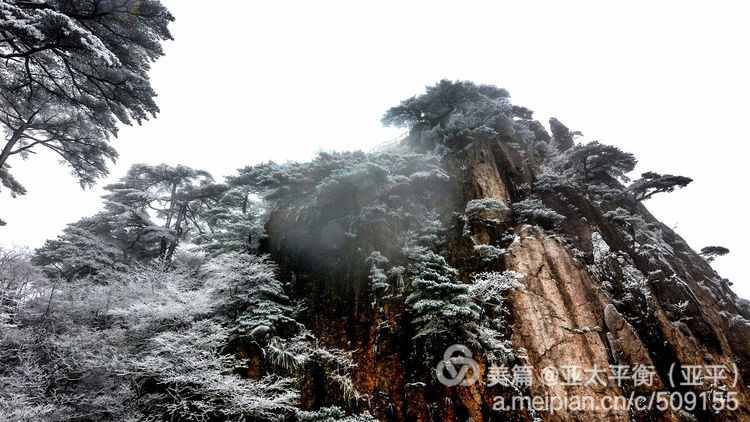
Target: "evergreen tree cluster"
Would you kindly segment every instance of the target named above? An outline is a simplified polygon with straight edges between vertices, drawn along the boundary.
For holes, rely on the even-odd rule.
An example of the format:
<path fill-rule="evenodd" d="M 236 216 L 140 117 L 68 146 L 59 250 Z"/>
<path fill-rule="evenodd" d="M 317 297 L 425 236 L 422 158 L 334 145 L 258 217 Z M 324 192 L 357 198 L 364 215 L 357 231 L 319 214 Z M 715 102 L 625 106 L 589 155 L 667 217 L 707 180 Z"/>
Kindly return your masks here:
<path fill-rule="evenodd" d="M 0 249 L 0 274 L 27 285 L 4 288 L 0 352 L 3 362 L 0 373 L 0 419 L 11 421 L 54 421 L 65 420 L 100 421 L 313 420 L 328 420 L 335 415 L 346 418 L 343 408 L 351 408 L 350 390 L 351 358 L 345 352 L 320 348 L 316 339 L 295 318 L 293 307 L 276 275 L 276 266 L 265 257 L 233 253 L 204 262 L 197 272 L 179 263 L 168 271 L 159 265 L 141 265 L 109 279 L 106 284 L 93 277 L 81 277 L 69 283 L 49 279 L 29 265 L 28 256 Z M 299 397 L 311 364 L 320 365 L 333 391 L 341 391 L 340 406 L 302 411 Z M 371 420 L 364 413 L 350 420 Z"/>

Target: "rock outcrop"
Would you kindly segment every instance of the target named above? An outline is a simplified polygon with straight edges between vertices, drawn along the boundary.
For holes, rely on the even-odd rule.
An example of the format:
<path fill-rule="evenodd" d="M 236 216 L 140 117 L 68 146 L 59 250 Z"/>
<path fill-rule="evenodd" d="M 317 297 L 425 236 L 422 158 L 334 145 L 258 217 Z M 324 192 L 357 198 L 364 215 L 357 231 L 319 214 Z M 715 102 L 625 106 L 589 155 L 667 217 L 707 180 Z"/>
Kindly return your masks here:
<path fill-rule="evenodd" d="M 386 298 L 374 299 L 368 291 L 368 268 L 361 263 L 361 255 L 377 249 L 391 258 L 390 278 L 399 278 L 398 250 L 393 245 L 406 229 L 388 225 L 388 230 L 342 229 L 342 243 L 331 249 L 320 236 L 320 229 L 343 219 L 337 207 L 310 209 L 309 203 L 287 206 L 272 213 L 267 229 L 270 238 L 266 246 L 300 296 L 308 299 L 310 324 L 318 337 L 332 346 L 354 351 L 358 366 L 353 375 L 361 397 L 356 406 L 367 408 L 382 421 L 544 420 L 549 421 L 750 421 L 750 305 L 736 296 L 721 277 L 673 231 L 656 220 L 615 178 L 602 173 L 597 180 L 574 179 L 564 165 L 554 170 L 575 147 L 574 134 L 554 119 L 551 138 L 527 110 L 492 129 L 459 134 L 452 145 L 443 139 L 440 166 L 447 176 L 429 187 L 419 206 L 429 204 L 443 224 L 442 241 L 435 243 L 464 283 L 471 283 L 477 273 L 513 271 L 523 276 L 522 285 L 496 298 L 507 313 L 508 330 L 505 334 L 514 354 L 504 365 L 531 368 L 531 381 L 524 386 L 487 383 L 492 363 L 476 351 L 481 381 L 471 385 L 448 387 L 434 380 L 442 349 L 433 362 L 414 355 L 414 332 L 408 321 L 409 310 L 397 288 Z M 566 400 L 587 396 L 597 405 L 590 409 L 497 409 L 497 399 L 519 396 Z M 417 209 L 405 203 L 406 176 L 391 177 L 395 183 L 377 191 L 388 209 Z M 635 402 L 650 400 L 659 394 L 682 399 L 696 397 L 697 406 L 638 406 Z M 642 368 L 651 378 L 650 383 L 612 379 L 612 367 Z M 522 221 L 512 211 L 514 204 L 534 196 L 546 206 Z M 681 377 L 695 368 L 704 371 L 723 367 L 723 376 L 689 384 Z M 417 127 L 411 133 L 423 150 L 435 134 Z M 563 216 L 565 221 L 549 229 L 532 221 L 553 214 Z M 358 196 L 350 206 L 359 211 L 379 208 Z M 611 409 L 600 405 L 619 398 L 634 401 Z M 595 370 L 603 371 L 603 382 L 588 379 Z M 565 369 L 575 368 L 580 372 L 561 375 Z M 417 144 L 405 139 L 404 149 Z M 436 127 L 448 127 L 445 118 Z"/>

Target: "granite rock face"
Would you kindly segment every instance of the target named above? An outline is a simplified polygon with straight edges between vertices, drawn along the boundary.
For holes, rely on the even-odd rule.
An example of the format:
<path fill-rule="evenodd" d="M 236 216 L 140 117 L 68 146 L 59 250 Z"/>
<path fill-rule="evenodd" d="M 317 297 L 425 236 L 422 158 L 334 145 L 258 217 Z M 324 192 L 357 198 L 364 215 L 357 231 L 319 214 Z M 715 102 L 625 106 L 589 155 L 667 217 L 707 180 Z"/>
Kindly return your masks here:
<path fill-rule="evenodd" d="M 501 298 L 509 324 L 506 339 L 511 343 L 514 357 L 506 365 L 530 367 L 532 382 L 525 386 L 488 385 L 492 365 L 475 349 L 480 381 L 471 385 L 448 387 L 436 381 L 433 367 L 441 361 L 416 361 L 404 298 L 394 294 L 376 303 L 367 295 L 368 268 L 340 259 L 351 250 L 387 250 L 395 237 L 363 232 L 338 251 L 330 252 L 312 242 L 304 248 L 324 251 L 312 258 L 299 255 L 300 235 L 316 239 L 315 230 L 341 217 L 318 211 L 313 222 L 303 217 L 304 209 L 285 208 L 272 213 L 267 228 L 267 248 L 297 291 L 312 306 L 308 322 L 317 336 L 330 345 L 354 351 L 358 365 L 354 373 L 356 387 L 361 395 L 358 408 L 367 408 L 382 421 L 499 421 L 503 420 L 586 421 L 750 421 L 750 306 L 736 296 L 720 276 L 673 231 L 656 220 L 642 204 L 622 193 L 625 189 L 616 179 L 602 179 L 592 186 L 573 185 L 558 181 L 550 182 L 536 151 L 503 135 L 470 138 L 442 157 L 441 166 L 449 178 L 446 184 L 432 187 L 431 195 L 445 227 L 441 252 L 458 271 L 458 278 L 469 285 L 477 273 L 513 271 L 522 275 L 522 286 L 510 290 Z M 720 397 L 732 392 L 732 409 L 668 409 L 623 407 L 613 409 L 507 410 L 493 408 L 499 397 L 534 396 L 562 399 L 589 397 L 597 403 L 618 398 L 650 397 L 660 391 L 677 396 Z M 516 221 L 511 205 L 533 195 L 566 220 L 553 230 Z M 567 368 L 577 368 L 588 376 L 593 369 L 605 370 L 605 382 L 549 382 L 550 372 Z M 653 379 L 648 383 L 612 382 L 612 366 L 647 367 Z M 725 378 L 690 385 L 679 382 L 682 372 L 725 367 Z M 573 149 L 570 132 L 555 120 L 553 137 L 540 137 L 539 144 L 550 143 L 550 149 Z M 346 286 L 333 293 L 321 287 L 334 279 Z"/>

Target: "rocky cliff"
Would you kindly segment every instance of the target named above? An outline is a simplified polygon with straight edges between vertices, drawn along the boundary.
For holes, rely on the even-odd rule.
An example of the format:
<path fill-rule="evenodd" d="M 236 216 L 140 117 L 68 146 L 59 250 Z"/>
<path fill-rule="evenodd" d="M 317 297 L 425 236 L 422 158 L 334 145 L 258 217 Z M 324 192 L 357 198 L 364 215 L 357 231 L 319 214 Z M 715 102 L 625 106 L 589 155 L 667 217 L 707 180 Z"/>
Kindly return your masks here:
<path fill-rule="evenodd" d="M 550 123 L 551 134 L 522 107 L 512 106 L 503 90 L 447 81 L 389 111 L 390 123 L 405 124 L 412 130 L 402 144 L 382 153 L 320 157 L 294 187 L 287 183 L 276 191 L 262 246 L 278 263 L 296 298 L 305 299 L 304 321 L 327 345 L 353 351 L 357 365 L 353 376 L 358 393 L 351 408 L 367 408 L 381 421 L 607 420 L 620 421 L 749 421 L 750 413 L 750 306 L 731 291 L 728 284 L 674 232 L 654 218 L 623 182 L 622 170 L 629 170 L 611 150 L 575 143 L 576 135 L 554 119 Z M 455 272 L 455 282 L 470 287 L 480 279 L 489 287 L 472 296 L 479 311 L 476 322 L 477 339 L 453 332 L 429 341 L 420 336 L 413 279 L 417 279 L 408 250 L 435 250 Z M 448 386 L 435 377 L 446 346 L 464 340 L 477 364 L 478 383 Z M 590 398 L 598 405 L 591 409 L 499 409 L 498 400 L 516 397 Z M 332 400 L 324 385 L 311 382 L 304 395 L 309 406 L 323 405 Z M 599 406 L 616 397 L 641 399 L 645 405 Z M 633 370 L 625 380 L 613 381 L 613 367 Z M 590 382 L 589 375 L 598 368 L 604 370 L 604 382 Z M 673 397 L 672 408 L 657 405 L 654 397 Z M 518 282 L 500 286 L 500 279 L 511 273 Z M 498 382 L 497 375 L 508 369 L 511 382 Z M 531 380 L 523 380 L 512 368 L 527 370 Z M 695 407 L 673 402 L 697 397 Z M 647 382 L 634 375 L 643 367 Z M 703 374 L 697 381 L 688 376 L 693 371 Z M 491 331 L 494 342 L 482 336 Z"/>

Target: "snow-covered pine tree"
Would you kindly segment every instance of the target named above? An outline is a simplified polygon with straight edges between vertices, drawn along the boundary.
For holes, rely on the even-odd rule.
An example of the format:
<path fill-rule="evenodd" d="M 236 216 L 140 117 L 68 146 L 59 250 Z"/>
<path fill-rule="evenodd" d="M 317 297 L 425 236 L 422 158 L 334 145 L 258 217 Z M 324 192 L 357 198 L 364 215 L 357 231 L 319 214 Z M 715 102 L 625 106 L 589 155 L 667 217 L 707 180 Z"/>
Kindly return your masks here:
<path fill-rule="evenodd" d="M 690 177 L 670 175 L 668 174 L 663 175 L 653 172 L 646 172 L 641 175 L 641 178 L 633 182 L 628 189 L 638 201 L 643 201 L 649 199 L 658 193 L 671 192 L 678 188 L 683 188 L 694 181 Z"/>
<path fill-rule="evenodd" d="M 294 334 L 300 328 L 297 322 L 291 317 L 292 307 L 289 299 L 276 275 L 277 267 L 265 256 L 236 253 L 229 253 L 210 260 L 205 264 L 204 273 L 210 286 L 221 299 L 221 313 L 232 321 L 234 335 L 251 336 L 254 340 L 264 343 L 273 336 Z"/>
<path fill-rule="evenodd" d="M 419 149 L 432 150 L 437 146 L 452 148 L 459 148 L 476 137 L 501 135 L 509 135 L 513 134 L 513 108 L 507 90 L 487 85 L 476 85 L 470 82 L 441 80 L 437 85 L 428 87 L 425 94 L 405 100 L 399 105 L 388 110 L 381 121 L 386 125 L 410 128 L 410 143 Z"/>
<path fill-rule="evenodd" d="M 24 194 L 24 188 L 11 177 L 9 162 L 13 158 L 27 158 L 34 150 L 45 149 L 51 151 L 69 166 L 82 185 L 87 186 L 108 173 L 107 161 L 117 158 L 117 152 L 108 142 L 110 137 L 117 134 L 117 123 L 142 122 L 158 112 L 148 74 L 152 62 L 163 55 L 161 42 L 172 38 L 167 25 L 174 19 L 159 0 L 132 1 L 84 0 L 58 1 L 25 1 L 1 0 L 0 5 L 0 99 L 0 131 L 7 135 L 0 147 L 0 178 L 5 187 L 18 194 Z"/>
<path fill-rule="evenodd" d="M 121 272 L 127 268 L 120 249 L 86 228 L 88 221 L 84 219 L 65 228 L 60 236 L 54 240 L 49 240 L 39 249 L 35 253 L 33 260 L 34 264 L 42 268 L 51 279 L 61 278 L 69 282 L 79 278 L 90 277 L 104 283 L 111 281 L 117 272 Z"/>
<path fill-rule="evenodd" d="M 543 202 L 536 198 L 529 198 L 512 204 L 513 216 L 515 220 L 520 223 L 532 224 L 537 225 L 546 229 L 552 229 L 556 227 L 564 221 L 565 217 L 553 210 L 545 206 Z"/>
<path fill-rule="evenodd" d="M 144 263 L 157 257 L 169 264 L 179 243 L 193 234 L 199 235 L 211 231 L 210 225 L 216 221 L 204 219 L 208 209 L 220 199 L 226 190 L 224 185 L 213 183 L 210 173 L 184 166 L 152 165 L 137 164 L 133 166 L 123 178 L 105 187 L 103 211 L 69 225 L 58 239 L 49 241 L 37 253 L 37 262 L 49 270 L 54 269 L 68 279 L 94 274 L 104 267 L 114 270 L 122 270 L 134 263 Z"/>
<path fill-rule="evenodd" d="M 566 154 L 566 167 L 573 170 L 583 180 L 587 182 L 607 176 L 616 179 L 627 181 L 626 174 L 632 171 L 637 163 L 637 160 L 634 155 L 623 151 L 614 146 L 603 144 L 595 141 L 584 145 L 578 145 L 568 150 Z"/>
<path fill-rule="evenodd" d="M 453 343 L 473 344 L 476 340 L 480 318 L 480 308 L 469 296 L 469 285 L 456 280 L 457 271 L 448 265 L 443 257 L 430 250 L 423 248 L 416 248 L 405 252 L 411 263 L 407 270 L 410 277 L 409 294 L 405 301 L 409 308 L 411 323 L 415 331 L 414 339 L 424 346 L 424 352 L 432 353 Z"/>
<path fill-rule="evenodd" d="M 143 213 L 153 211 L 164 227 L 172 235 L 165 235 L 160 239 L 159 256 L 169 263 L 179 241 L 185 237 L 191 229 L 199 233 L 205 229 L 203 222 L 199 222 L 200 211 L 208 204 L 215 202 L 226 190 L 226 186 L 214 183 L 211 175 L 207 171 L 196 169 L 181 165 L 173 166 L 165 164 L 154 165 L 136 164 L 131 167 L 126 175 L 116 183 L 106 186 L 107 194 L 103 197 L 109 202 L 126 206 Z"/>
<path fill-rule="evenodd" d="M 192 240 L 211 255 L 219 255 L 223 253 L 234 252 L 248 253 L 257 249 L 260 241 L 264 234 L 264 218 L 265 211 L 257 196 L 253 194 L 247 186 L 235 186 L 230 188 L 218 197 L 210 207 L 206 206 L 198 209 L 195 216 L 198 221 L 205 222 L 206 229 L 202 229 L 195 233 Z"/>

